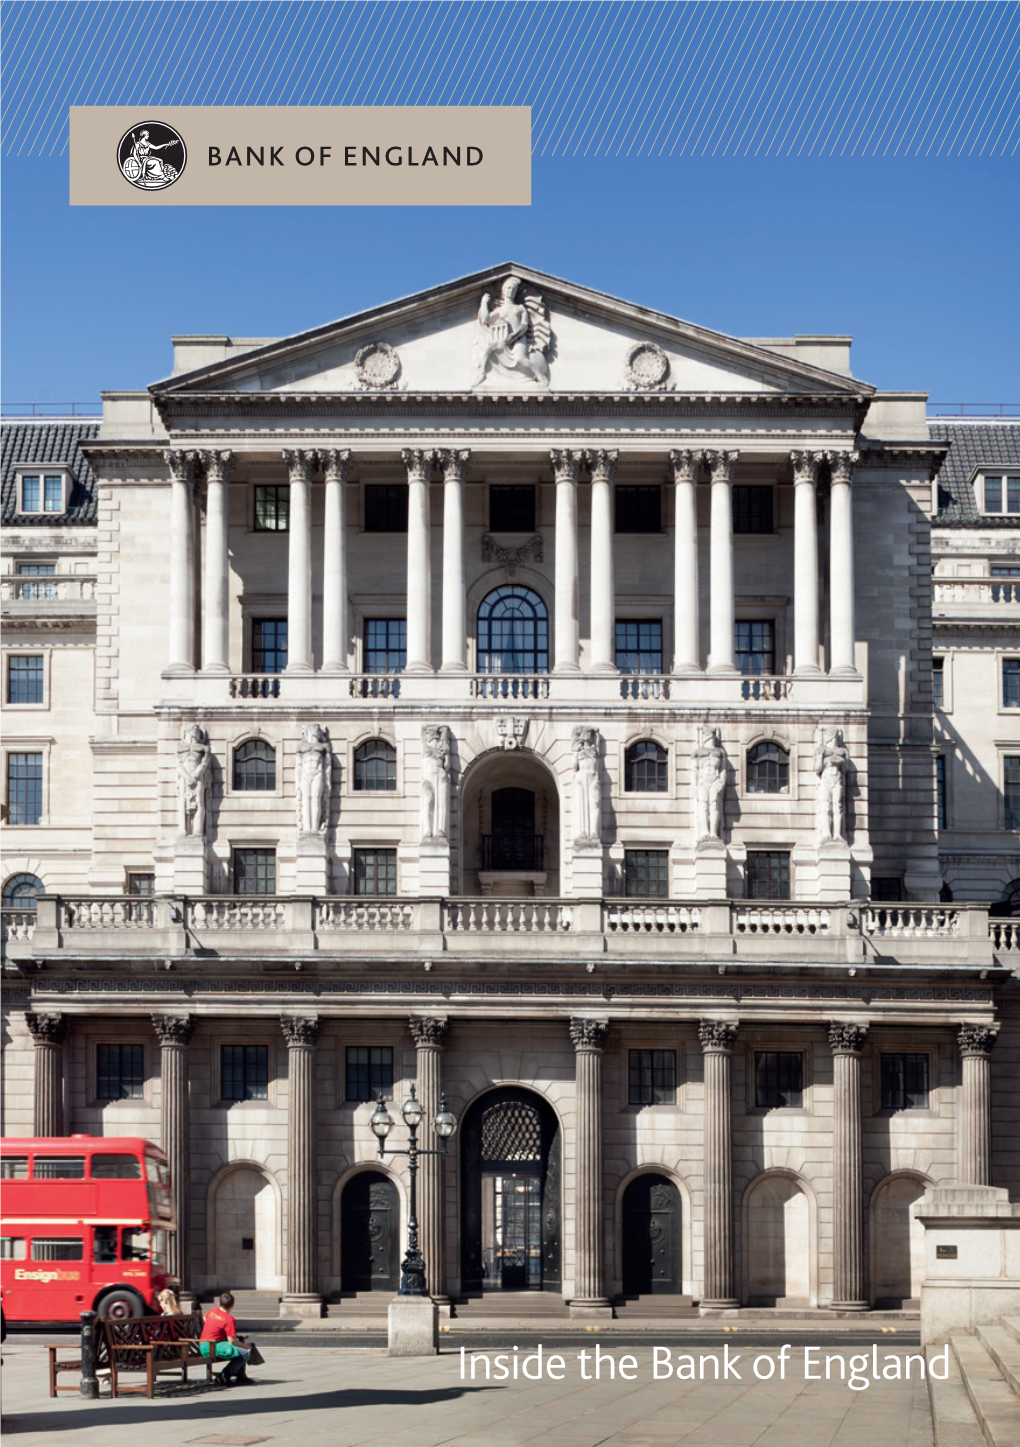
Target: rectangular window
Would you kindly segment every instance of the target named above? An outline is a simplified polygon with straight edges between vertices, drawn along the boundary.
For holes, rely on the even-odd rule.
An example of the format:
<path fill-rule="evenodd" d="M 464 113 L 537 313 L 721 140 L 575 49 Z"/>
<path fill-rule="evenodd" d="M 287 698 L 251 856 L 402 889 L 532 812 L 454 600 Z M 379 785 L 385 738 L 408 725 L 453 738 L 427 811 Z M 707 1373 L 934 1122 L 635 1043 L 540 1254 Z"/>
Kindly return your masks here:
<path fill-rule="evenodd" d="M 142 1098 L 144 1093 L 144 1047 L 140 1044 L 102 1044 L 97 1047 L 97 1098 L 104 1100 L 113 1100 L 129 1098 Z"/>
<path fill-rule="evenodd" d="M 944 667 L 945 659 L 940 657 L 934 657 L 932 665 L 932 679 L 933 707 L 940 708 L 944 707 Z"/>
<path fill-rule="evenodd" d="M 492 485 L 489 489 L 490 530 L 494 532 L 534 532 L 536 525 L 536 488 L 532 485 Z"/>
<path fill-rule="evenodd" d="M 946 763 L 945 756 L 939 754 L 935 761 L 936 794 L 937 828 L 942 829 L 946 828 Z"/>
<path fill-rule="evenodd" d="M 53 601 L 56 597 L 56 581 L 23 581 L 16 585 L 16 597 L 22 601 Z M 54 579 L 56 572 L 56 565 L 51 563 L 22 563 L 17 565 L 17 575 L 19 579 Z"/>
<path fill-rule="evenodd" d="M 360 1102 L 375 1101 L 381 1094 L 384 1099 L 392 1097 L 393 1083 L 393 1047 L 358 1046 L 346 1048 L 346 1080 L 345 1099 L 350 1102 Z"/>
<path fill-rule="evenodd" d="M 98 1153 L 93 1155 L 90 1175 L 93 1180 L 142 1180 L 142 1166 L 139 1157 L 135 1155 Z"/>
<path fill-rule="evenodd" d="M 395 849 L 386 848 L 370 849 L 353 850 L 354 878 L 354 894 L 363 896 L 396 895 L 397 885 L 397 853 Z"/>
<path fill-rule="evenodd" d="M 0 1238 L 0 1259 L 7 1260 L 25 1260 L 27 1256 L 27 1244 L 25 1238 L 6 1237 Z"/>
<path fill-rule="evenodd" d="M 1004 708 L 1020 708 L 1020 659 L 1004 659 L 1002 665 L 1002 692 Z"/>
<path fill-rule="evenodd" d="M 619 620 L 615 621 L 615 663 L 621 674 L 661 674 L 663 670 L 663 631 L 661 619 Z"/>
<path fill-rule="evenodd" d="M 57 1180 L 79 1180 L 85 1178 L 85 1158 L 64 1156 L 48 1157 L 36 1156 L 33 1166 L 33 1175 L 35 1179 Z"/>
<path fill-rule="evenodd" d="M 746 858 L 746 895 L 748 899 L 781 901 L 790 899 L 790 853 L 783 851 L 756 851 L 748 850 Z"/>
<path fill-rule="evenodd" d="M 628 1052 L 629 1085 L 628 1100 L 630 1105 L 674 1104 L 676 1088 L 676 1054 L 671 1050 L 632 1049 Z"/>
<path fill-rule="evenodd" d="M 221 1049 L 221 1099 L 228 1101 L 263 1100 L 268 1099 L 268 1045 L 223 1045 Z"/>
<path fill-rule="evenodd" d="M 1000 582 L 993 583 L 991 587 L 992 602 L 1013 602 L 1020 601 L 1020 566 L 1002 565 L 993 565 L 989 571 L 992 578 L 1005 580 Z"/>
<path fill-rule="evenodd" d="M 7 786 L 8 822 L 12 825 L 39 825 L 42 815 L 42 753 L 12 753 L 7 755 Z"/>
<path fill-rule="evenodd" d="M 37 476 L 23 476 L 21 480 L 21 494 L 22 498 L 21 507 L 21 512 L 37 512 L 41 510 L 41 478 Z"/>
<path fill-rule="evenodd" d="M 984 511 L 994 514 L 1020 514 L 1020 474 L 986 474 L 984 476 Z"/>
<path fill-rule="evenodd" d="M 620 533 L 660 533 L 662 529 L 661 514 L 661 488 L 657 485 L 617 485 L 615 489 L 615 532 Z"/>
<path fill-rule="evenodd" d="M 365 531 L 373 533 L 406 533 L 408 529 L 408 506 L 409 490 L 407 484 L 366 484 L 364 488 Z"/>
<path fill-rule="evenodd" d="M 32 1260 L 37 1262 L 80 1261 L 84 1260 L 84 1243 L 82 1238 L 60 1237 L 36 1237 L 32 1244 Z"/>
<path fill-rule="evenodd" d="M 406 665 L 406 619 L 386 619 L 366 619 L 364 639 L 364 672 L 371 674 L 401 673 Z"/>
<path fill-rule="evenodd" d="M 768 1109 L 802 1106 L 803 1078 L 803 1055 L 799 1052 L 775 1051 L 755 1052 L 755 1103 L 757 1108 Z"/>
<path fill-rule="evenodd" d="M 1004 757 L 1004 827 L 1009 830 L 1020 831 L 1020 755 Z"/>
<path fill-rule="evenodd" d="M 876 902 L 889 903 L 903 901 L 903 880 L 901 876 L 879 876 L 873 875 L 871 881 L 871 901 Z"/>
<path fill-rule="evenodd" d="M 44 689 L 44 659 L 42 655 L 10 655 L 8 661 L 8 704 L 42 704 Z"/>
<path fill-rule="evenodd" d="M 252 620 L 252 671 L 261 674 L 278 674 L 283 672 L 287 665 L 288 655 L 288 628 L 287 619 L 260 618 Z"/>
<path fill-rule="evenodd" d="M 735 624 L 735 660 L 737 668 L 742 674 L 750 676 L 771 675 L 775 674 L 774 651 L 774 623 L 770 620 L 738 620 Z"/>
<path fill-rule="evenodd" d="M 289 517 L 290 489 L 289 485 L 257 485 L 254 490 L 254 531 L 289 532 Z"/>
<path fill-rule="evenodd" d="M 773 488 L 768 486 L 733 485 L 732 490 L 732 513 L 734 533 L 759 534 L 773 532 Z"/>
<path fill-rule="evenodd" d="M 128 895 L 133 896 L 151 897 L 154 893 L 155 875 L 151 873 L 133 872 L 128 874 Z"/>
<path fill-rule="evenodd" d="M 627 897 L 640 898 L 668 898 L 668 850 L 626 850 L 625 855 L 625 893 Z"/>
<path fill-rule="evenodd" d="M 59 513 L 64 510 L 63 497 L 63 477 L 59 475 L 44 477 L 44 511 L 50 513 Z"/>
<path fill-rule="evenodd" d="M 260 848 L 238 848 L 233 851 L 233 887 L 235 895 L 272 895 L 276 893 L 276 857 L 274 849 Z"/>
<path fill-rule="evenodd" d="M 25 1180 L 28 1176 L 28 1158 L 19 1156 L 7 1156 L 0 1159 L 0 1179 L 15 1180 Z"/>
<path fill-rule="evenodd" d="M 883 1110 L 898 1110 L 914 1108 L 927 1109 L 929 1104 L 929 1057 L 927 1053 L 907 1053 L 898 1052 L 881 1054 L 881 1097 Z"/>

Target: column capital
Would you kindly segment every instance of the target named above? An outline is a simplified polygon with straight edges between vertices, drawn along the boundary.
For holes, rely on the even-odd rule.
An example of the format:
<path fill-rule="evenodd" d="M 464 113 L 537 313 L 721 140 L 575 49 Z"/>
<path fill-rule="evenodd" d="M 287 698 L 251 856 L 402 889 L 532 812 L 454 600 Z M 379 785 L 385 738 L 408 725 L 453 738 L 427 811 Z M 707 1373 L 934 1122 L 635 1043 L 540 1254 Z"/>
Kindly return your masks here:
<path fill-rule="evenodd" d="M 709 450 L 703 453 L 703 458 L 709 468 L 712 483 L 731 483 L 734 466 L 740 455 L 738 450 Z"/>
<path fill-rule="evenodd" d="M 593 482 L 611 482 L 619 455 L 617 451 L 603 450 L 590 450 L 585 452 L 584 456 L 591 473 Z"/>
<path fill-rule="evenodd" d="M 228 482 L 232 468 L 234 454 L 232 450 L 201 450 L 196 454 L 205 472 L 207 482 L 224 483 Z"/>
<path fill-rule="evenodd" d="M 670 450 L 669 458 L 673 471 L 675 483 L 694 483 L 706 454 L 700 450 Z"/>
<path fill-rule="evenodd" d="M 175 482 L 192 483 L 194 479 L 195 465 L 199 454 L 194 450 L 164 449 L 163 454 L 163 459 L 171 475 L 171 480 Z"/>
<path fill-rule="evenodd" d="M 330 449 L 319 453 L 319 463 L 325 475 L 325 481 L 345 483 L 347 479 L 349 466 L 351 459 L 351 453 L 349 449 Z"/>
<path fill-rule="evenodd" d="M 166 1015 L 152 1014 L 151 1019 L 154 1030 L 162 1046 L 177 1045 L 185 1046 L 189 1044 L 195 1027 L 194 1017 L 188 1014 L 182 1015 Z"/>
<path fill-rule="evenodd" d="M 25 1021 L 36 1045 L 42 1044 L 61 1045 L 65 1042 L 69 1022 L 61 1012 L 40 1012 L 28 1011 L 25 1015 Z"/>
<path fill-rule="evenodd" d="M 957 1039 L 960 1054 L 964 1057 L 987 1057 L 993 1049 L 998 1033 L 999 1025 L 987 1026 L 971 1024 L 964 1024 L 958 1028 Z"/>
<path fill-rule="evenodd" d="M 409 481 L 429 483 L 431 479 L 432 467 L 436 455 L 433 450 L 425 449 L 403 449 L 401 453 L 402 459 L 407 470 Z"/>
<path fill-rule="evenodd" d="M 409 1020 L 409 1030 L 418 1049 L 431 1047 L 440 1050 L 444 1048 L 449 1027 L 449 1020 L 445 1017 L 419 1016 L 411 1016 Z"/>
<path fill-rule="evenodd" d="M 833 1055 L 859 1055 L 865 1045 L 869 1029 L 868 1024 L 845 1022 L 830 1022 L 828 1026 L 828 1038 L 830 1049 Z"/>
<path fill-rule="evenodd" d="M 795 485 L 809 485 L 813 487 L 817 484 L 819 466 L 826 457 L 825 452 L 805 451 L 791 451 L 790 456 Z"/>
<path fill-rule="evenodd" d="M 288 470 L 290 482 L 305 482 L 310 483 L 312 474 L 318 462 L 318 456 L 315 451 L 303 449 L 282 449 L 282 458 Z"/>
<path fill-rule="evenodd" d="M 552 449 L 549 454 L 557 483 L 576 483 L 581 465 L 585 456 L 584 451 L 569 449 Z"/>
<path fill-rule="evenodd" d="M 829 463 L 832 483 L 851 485 L 854 469 L 860 455 L 857 451 L 844 450 L 826 452 L 825 456 Z"/>
<path fill-rule="evenodd" d="M 731 1054 L 739 1027 L 739 1022 L 703 1019 L 698 1023 L 698 1034 L 704 1054 L 714 1053 Z"/>
<path fill-rule="evenodd" d="M 315 1046 L 320 1030 L 320 1019 L 317 1015 L 308 1017 L 280 1016 L 280 1025 L 289 1049 Z"/>
<path fill-rule="evenodd" d="M 601 1053 L 604 1048 L 609 1026 L 607 1021 L 578 1016 L 571 1016 L 569 1024 L 570 1034 L 576 1053 L 589 1052 Z"/>
<path fill-rule="evenodd" d="M 445 481 L 454 482 L 464 482 L 471 457 L 471 449 L 441 449 L 435 454 L 436 458 L 443 471 Z"/>

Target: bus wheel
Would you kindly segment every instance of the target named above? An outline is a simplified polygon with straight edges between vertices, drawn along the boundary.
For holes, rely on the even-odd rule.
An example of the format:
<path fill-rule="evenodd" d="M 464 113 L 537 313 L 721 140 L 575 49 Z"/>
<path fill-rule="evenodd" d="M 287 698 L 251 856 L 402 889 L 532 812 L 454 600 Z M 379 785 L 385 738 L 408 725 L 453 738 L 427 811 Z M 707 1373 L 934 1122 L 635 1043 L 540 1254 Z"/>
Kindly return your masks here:
<path fill-rule="evenodd" d="M 145 1315 L 144 1303 L 133 1291 L 121 1289 L 108 1292 L 99 1299 L 96 1309 L 98 1315 L 115 1321 L 122 1321 Z"/>

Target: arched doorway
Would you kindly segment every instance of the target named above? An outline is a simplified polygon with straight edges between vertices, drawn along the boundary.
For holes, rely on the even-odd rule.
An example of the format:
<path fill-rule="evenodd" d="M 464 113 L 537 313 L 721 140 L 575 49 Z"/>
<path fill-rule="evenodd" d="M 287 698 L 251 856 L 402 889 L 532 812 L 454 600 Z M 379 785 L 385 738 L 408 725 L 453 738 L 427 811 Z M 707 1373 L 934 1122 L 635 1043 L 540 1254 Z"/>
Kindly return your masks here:
<path fill-rule="evenodd" d="M 810 1209 L 807 1197 L 795 1179 L 771 1174 L 756 1181 L 746 1199 L 747 1304 L 751 1306 L 808 1306 L 811 1300 L 810 1257 Z"/>
<path fill-rule="evenodd" d="M 622 1203 L 623 1256 L 623 1295 L 666 1294 L 681 1294 L 682 1273 L 681 1200 L 676 1185 L 661 1174 L 648 1173 L 638 1177 L 625 1188 Z"/>
<path fill-rule="evenodd" d="M 893 1176 L 880 1183 L 873 1193 L 870 1207 L 872 1300 L 875 1309 L 899 1309 L 919 1302 L 921 1285 L 924 1275 L 924 1229 L 913 1213 L 926 1188 L 925 1181 L 913 1176 Z"/>
<path fill-rule="evenodd" d="M 496 749 L 474 761 L 467 771 L 463 782 L 461 815 L 463 823 L 462 894 L 521 899 L 544 895 L 556 897 L 559 891 L 559 797 L 555 776 L 529 748 Z"/>
<path fill-rule="evenodd" d="M 399 1200 L 394 1182 L 382 1172 L 369 1171 L 356 1174 L 344 1188 L 341 1201 L 342 1288 L 346 1291 L 394 1291 L 399 1284 L 400 1266 L 399 1230 Z"/>
<path fill-rule="evenodd" d="M 561 1282 L 561 1142 L 556 1115 L 544 1100 L 525 1089 L 507 1088 L 485 1094 L 465 1114 L 461 1140 L 463 1177 L 462 1266 L 465 1291 L 560 1290 Z"/>
<path fill-rule="evenodd" d="M 218 1289 L 273 1290 L 279 1285 L 276 1267 L 277 1211 L 276 1190 L 268 1177 L 257 1166 L 239 1165 L 225 1172 L 215 1186 L 213 1199 L 214 1273 Z"/>

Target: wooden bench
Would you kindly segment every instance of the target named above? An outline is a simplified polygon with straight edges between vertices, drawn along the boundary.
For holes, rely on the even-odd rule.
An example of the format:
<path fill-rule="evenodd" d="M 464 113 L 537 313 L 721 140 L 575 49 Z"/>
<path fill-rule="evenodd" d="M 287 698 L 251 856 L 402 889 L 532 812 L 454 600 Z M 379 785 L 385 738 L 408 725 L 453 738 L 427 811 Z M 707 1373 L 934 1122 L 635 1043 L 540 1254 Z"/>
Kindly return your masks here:
<path fill-rule="evenodd" d="M 96 1373 L 108 1376 L 112 1396 L 138 1394 L 154 1397 L 156 1376 L 179 1371 L 183 1383 L 188 1381 L 189 1364 L 199 1363 L 204 1369 L 206 1384 L 213 1380 L 213 1356 L 203 1356 L 200 1349 L 201 1314 L 197 1312 L 189 1315 L 130 1318 L 126 1320 L 96 1319 Z M 48 1344 L 50 1396 L 55 1397 L 61 1391 L 78 1391 L 78 1386 L 61 1386 L 58 1380 L 59 1374 L 66 1371 L 82 1372 L 80 1346 L 70 1347 L 68 1343 Z M 121 1380 L 121 1373 L 140 1370 L 145 1373 L 144 1383 L 128 1387 Z M 72 1350 L 74 1358 L 60 1358 L 58 1353 Z"/>

